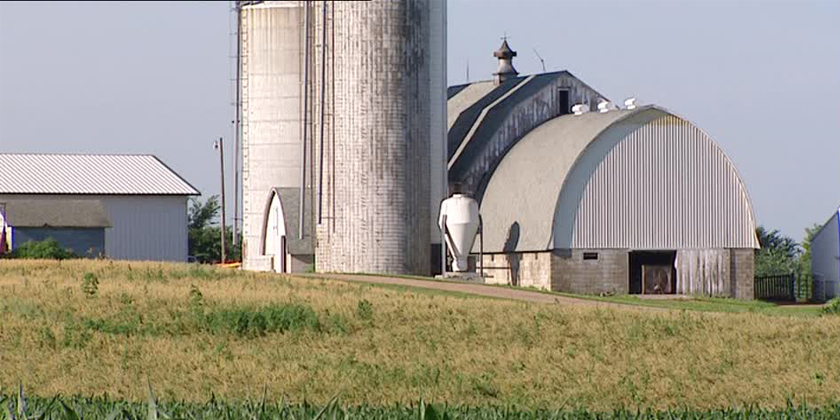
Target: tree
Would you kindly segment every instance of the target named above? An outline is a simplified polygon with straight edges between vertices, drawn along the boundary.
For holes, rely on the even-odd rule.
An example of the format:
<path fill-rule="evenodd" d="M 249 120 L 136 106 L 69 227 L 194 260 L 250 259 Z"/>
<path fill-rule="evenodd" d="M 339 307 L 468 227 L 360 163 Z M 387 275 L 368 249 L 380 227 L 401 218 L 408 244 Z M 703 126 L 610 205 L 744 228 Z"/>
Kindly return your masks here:
<path fill-rule="evenodd" d="M 218 200 L 218 196 L 215 195 L 208 198 L 203 204 L 197 199 L 190 199 L 190 207 L 188 213 L 188 224 L 190 229 L 203 229 L 207 227 L 218 225 L 216 220 L 220 207 Z"/>
<path fill-rule="evenodd" d="M 815 236 L 823 226 L 819 224 L 813 224 L 812 226 L 805 229 L 805 237 L 802 244 L 803 253 L 802 252 L 798 261 L 797 272 L 797 278 L 804 282 L 810 284 L 812 279 L 811 264 L 811 247 L 814 236 Z"/>
<path fill-rule="evenodd" d="M 191 199 L 188 213 L 189 241 L 189 253 L 202 263 L 212 263 L 221 261 L 221 234 L 218 219 L 220 208 L 217 195 L 209 197 L 204 203 L 196 199 Z M 230 261 L 241 261 L 241 236 L 236 246 L 232 246 L 233 241 L 232 228 L 226 227 L 226 258 Z"/>
<path fill-rule="evenodd" d="M 755 231 L 762 249 L 757 250 L 755 256 L 755 276 L 759 277 L 773 275 L 788 274 L 797 272 L 799 268 L 799 258 L 801 253 L 801 249 L 798 243 L 790 237 L 784 236 L 777 230 L 769 231 L 760 225 Z"/>

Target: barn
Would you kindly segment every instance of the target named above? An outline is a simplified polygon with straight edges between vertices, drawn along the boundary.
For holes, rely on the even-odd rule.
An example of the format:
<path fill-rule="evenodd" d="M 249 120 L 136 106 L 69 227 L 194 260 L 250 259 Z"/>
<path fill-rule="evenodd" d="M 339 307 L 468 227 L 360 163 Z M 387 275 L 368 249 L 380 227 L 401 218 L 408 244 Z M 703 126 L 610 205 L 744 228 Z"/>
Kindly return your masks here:
<path fill-rule="evenodd" d="M 814 236 L 811 243 L 811 268 L 814 282 L 813 297 L 820 302 L 840 296 L 840 210 L 838 208 Z"/>
<path fill-rule="evenodd" d="M 188 252 L 187 201 L 190 196 L 200 195 L 198 191 L 156 157 L 151 155 L 31 154 L 0 154 L 0 167 L 4 173 L 0 180 L 0 210 L 12 228 L 10 235 L 15 245 L 28 230 L 34 239 L 51 236 L 80 248 L 76 253 L 88 255 L 87 243 L 103 246 L 101 254 L 111 259 L 162 261 L 186 261 Z M 80 229 L 103 229 L 103 241 L 99 242 L 95 232 Z M 24 219 L 27 226 L 14 226 Z M 95 209 L 105 209 L 103 214 L 96 213 Z"/>
<path fill-rule="evenodd" d="M 759 247 L 750 197 L 732 161 L 708 135 L 685 118 L 656 105 L 638 106 L 630 99 L 623 110 L 567 71 L 519 76 L 512 64 L 513 53 L 506 41 L 494 55 L 500 61 L 494 79 L 449 88 L 449 185 L 477 198 L 483 223 L 482 236 L 473 252 L 484 251 L 480 261 L 489 282 L 587 294 L 700 294 L 751 299 L 753 294 L 754 250 Z"/>

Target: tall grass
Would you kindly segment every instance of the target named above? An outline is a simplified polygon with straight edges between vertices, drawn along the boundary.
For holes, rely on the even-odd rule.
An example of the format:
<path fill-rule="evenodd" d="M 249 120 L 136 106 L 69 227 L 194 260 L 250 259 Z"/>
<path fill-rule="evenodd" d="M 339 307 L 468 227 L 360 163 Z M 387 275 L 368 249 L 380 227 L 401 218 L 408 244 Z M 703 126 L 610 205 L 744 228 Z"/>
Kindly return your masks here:
<path fill-rule="evenodd" d="M 299 405 L 305 400 L 322 408 L 337 394 L 345 407 L 408 406 L 422 398 L 440 403 L 537 409 L 578 408 L 608 412 L 615 407 L 664 409 L 683 406 L 703 410 L 753 406 L 785 409 L 788 400 L 819 406 L 835 403 L 840 393 L 840 317 L 789 318 L 750 313 L 726 314 L 543 305 L 397 290 L 364 285 L 191 265 L 68 260 L 59 262 L 31 261 L 1 261 L 0 273 L 0 388 L 9 391 L 21 380 L 36 396 L 107 394 L 120 401 L 137 402 L 146 400 L 148 378 L 164 401 L 206 402 L 208 394 L 233 403 L 259 397 L 265 388 L 273 404 L 282 398 Z"/>

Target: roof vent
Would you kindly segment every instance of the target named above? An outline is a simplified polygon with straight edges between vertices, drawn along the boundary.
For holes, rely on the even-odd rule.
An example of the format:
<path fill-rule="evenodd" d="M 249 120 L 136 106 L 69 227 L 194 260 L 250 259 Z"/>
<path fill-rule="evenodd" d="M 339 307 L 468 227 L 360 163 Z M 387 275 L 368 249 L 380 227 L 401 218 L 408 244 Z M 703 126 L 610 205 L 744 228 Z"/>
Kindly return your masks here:
<path fill-rule="evenodd" d="M 507 37 L 504 37 L 501 47 L 493 53 L 494 57 L 498 58 L 498 65 L 497 70 L 494 74 L 493 72 L 495 85 L 498 85 L 507 80 L 516 77 L 518 73 L 512 64 L 512 58 L 518 54 L 510 48 L 507 42 Z"/>
<path fill-rule="evenodd" d="M 577 104 L 572 107 L 572 112 L 576 115 L 578 116 L 583 114 L 589 112 L 590 108 L 587 104 Z"/>
<path fill-rule="evenodd" d="M 636 103 L 637 99 L 636 97 L 629 97 L 631 98 L 627 98 L 624 102 L 625 108 L 629 110 L 635 109 L 637 107 Z"/>
<path fill-rule="evenodd" d="M 597 106 L 600 113 L 605 113 L 609 112 L 612 106 L 611 102 L 606 100 L 602 100 Z"/>

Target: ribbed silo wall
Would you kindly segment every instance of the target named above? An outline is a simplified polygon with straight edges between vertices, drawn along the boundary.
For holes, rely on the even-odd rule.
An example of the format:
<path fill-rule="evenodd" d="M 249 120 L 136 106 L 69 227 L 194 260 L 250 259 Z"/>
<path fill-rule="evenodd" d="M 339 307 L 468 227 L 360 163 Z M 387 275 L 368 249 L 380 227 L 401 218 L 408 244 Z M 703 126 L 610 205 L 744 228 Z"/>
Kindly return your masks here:
<path fill-rule="evenodd" d="M 269 2 L 243 7 L 241 13 L 241 41 L 242 136 L 243 234 L 243 268 L 255 268 L 255 260 L 261 253 L 260 245 L 266 201 L 272 187 L 300 187 L 302 111 L 301 81 L 302 71 L 302 9 L 298 1 Z"/>
<path fill-rule="evenodd" d="M 318 272 L 429 273 L 431 220 L 430 167 L 430 0 L 375 0 L 370 2 L 335 2 L 334 111 L 335 115 L 334 186 L 334 232 L 327 238 L 319 237 L 316 264 Z"/>
<path fill-rule="evenodd" d="M 447 81 L 446 77 L 447 71 L 446 53 L 447 49 L 447 2 L 443 0 L 430 0 L 429 4 L 430 8 L 430 112 L 430 157 L 431 161 L 430 180 L 430 209 L 431 219 L 430 226 L 431 244 L 441 244 L 441 233 L 437 225 L 440 204 L 447 194 L 446 158 L 447 154 Z"/>

